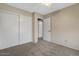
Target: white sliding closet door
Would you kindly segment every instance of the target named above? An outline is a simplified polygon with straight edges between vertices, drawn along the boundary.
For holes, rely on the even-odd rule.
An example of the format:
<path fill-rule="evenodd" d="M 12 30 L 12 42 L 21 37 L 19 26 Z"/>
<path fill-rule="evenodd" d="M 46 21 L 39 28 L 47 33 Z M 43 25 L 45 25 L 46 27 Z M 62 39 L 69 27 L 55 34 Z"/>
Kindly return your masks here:
<path fill-rule="evenodd" d="M 27 16 L 21 15 L 20 18 L 20 44 L 29 43 L 27 42 L 32 42 L 32 17 L 31 16 Z"/>
<path fill-rule="evenodd" d="M 8 48 L 9 47 L 14 46 L 18 44 L 18 16 L 14 14 L 4 12 L 0 12 L 0 49 Z"/>

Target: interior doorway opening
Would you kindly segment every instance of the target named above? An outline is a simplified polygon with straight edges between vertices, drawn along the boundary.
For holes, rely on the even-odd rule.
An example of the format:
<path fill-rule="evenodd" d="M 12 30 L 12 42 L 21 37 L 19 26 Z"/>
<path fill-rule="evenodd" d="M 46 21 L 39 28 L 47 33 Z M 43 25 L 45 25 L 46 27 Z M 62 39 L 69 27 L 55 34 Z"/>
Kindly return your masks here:
<path fill-rule="evenodd" d="M 43 19 L 39 18 L 38 19 L 38 40 L 43 40 Z"/>

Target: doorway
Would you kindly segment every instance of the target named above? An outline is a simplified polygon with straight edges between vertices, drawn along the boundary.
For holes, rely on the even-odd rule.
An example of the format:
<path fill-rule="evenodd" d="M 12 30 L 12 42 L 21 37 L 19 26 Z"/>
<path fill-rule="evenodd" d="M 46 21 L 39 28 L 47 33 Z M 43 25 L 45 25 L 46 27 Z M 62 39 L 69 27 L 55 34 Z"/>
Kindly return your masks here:
<path fill-rule="evenodd" d="M 38 40 L 43 40 L 43 20 L 40 18 L 38 18 Z"/>

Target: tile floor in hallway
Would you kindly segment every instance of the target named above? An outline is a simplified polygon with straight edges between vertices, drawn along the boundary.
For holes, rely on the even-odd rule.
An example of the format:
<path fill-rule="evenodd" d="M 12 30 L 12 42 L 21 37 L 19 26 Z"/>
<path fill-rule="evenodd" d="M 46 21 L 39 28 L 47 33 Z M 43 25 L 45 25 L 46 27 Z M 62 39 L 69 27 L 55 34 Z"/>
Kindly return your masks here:
<path fill-rule="evenodd" d="M 9 48 L 1 50 L 0 51 L 0 55 L 3 56 L 79 56 L 79 51 L 69 48 L 59 45 L 55 44 L 56 43 L 51 43 L 43 40 L 39 40 L 38 43 L 35 44 L 31 42 L 26 44 L 21 45 Z"/>

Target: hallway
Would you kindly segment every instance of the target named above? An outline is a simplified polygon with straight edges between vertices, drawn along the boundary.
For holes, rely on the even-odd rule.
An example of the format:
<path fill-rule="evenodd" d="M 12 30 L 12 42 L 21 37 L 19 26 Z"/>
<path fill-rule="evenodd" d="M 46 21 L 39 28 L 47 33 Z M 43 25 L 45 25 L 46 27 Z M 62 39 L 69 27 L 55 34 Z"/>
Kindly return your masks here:
<path fill-rule="evenodd" d="M 0 51 L 0 55 L 1 55 L 4 56 L 2 55 L 9 56 L 79 56 L 79 51 L 75 50 L 62 46 L 58 45 L 54 43 L 50 43 L 46 41 L 42 40 L 39 40 L 39 42 L 35 44 L 31 42 L 29 43 L 17 46 L 5 49 Z"/>

